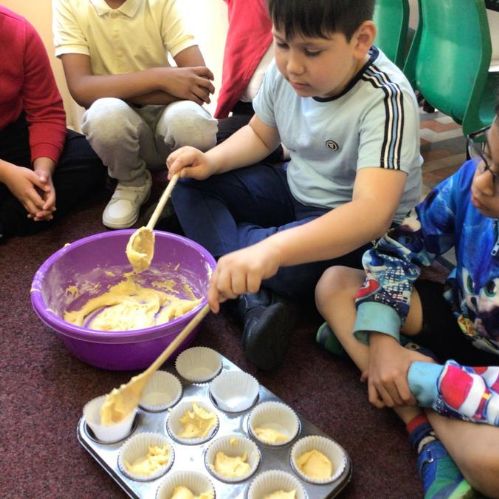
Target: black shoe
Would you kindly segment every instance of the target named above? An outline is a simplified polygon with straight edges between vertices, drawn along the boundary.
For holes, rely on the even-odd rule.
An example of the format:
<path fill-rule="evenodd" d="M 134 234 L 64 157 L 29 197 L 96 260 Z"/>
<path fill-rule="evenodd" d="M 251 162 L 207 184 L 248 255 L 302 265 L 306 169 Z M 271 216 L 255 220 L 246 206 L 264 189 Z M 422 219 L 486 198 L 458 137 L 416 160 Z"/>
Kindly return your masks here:
<path fill-rule="evenodd" d="M 249 293 L 241 295 L 235 302 L 235 306 L 233 309 L 234 314 L 243 326 L 244 325 L 248 312 L 258 307 L 267 306 L 271 304 L 272 300 L 271 292 L 265 288 L 261 288 L 257 293 Z"/>
<path fill-rule="evenodd" d="M 271 370 L 280 366 L 283 362 L 289 345 L 289 341 L 295 322 L 295 315 L 292 306 L 283 300 L 263 289 L 259 293 L 243 295 L 239 300 L 239 312 L 244 311 L 244 326 L 242 340 L 243 349 L 247 358 L 261 370 Z"/>

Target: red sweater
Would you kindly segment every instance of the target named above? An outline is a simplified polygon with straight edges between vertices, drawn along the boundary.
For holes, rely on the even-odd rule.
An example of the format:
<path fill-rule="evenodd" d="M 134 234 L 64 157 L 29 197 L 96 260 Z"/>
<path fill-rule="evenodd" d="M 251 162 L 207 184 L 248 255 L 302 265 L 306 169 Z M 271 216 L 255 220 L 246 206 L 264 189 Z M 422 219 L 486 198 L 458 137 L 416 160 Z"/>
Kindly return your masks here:
<path fill-rule="evenodd" d="M 29 140 L 32 160 L 41 157 L 48 157 L 57 162 L 64 144 L 66 133 L 66 121 L 62 100 L 57 88 L 45 47 L 34 27 L 25 19 L 0 5 L 0 131 L 17 120 L 24 110 L 29 128 Z"/>
<path fill-rule="evenodd" d="M 224 54 L 221 89 L 219 94 L 217 107 L 215 114 L 215 118 L 223 118 L 227 116 L 237 102 L 247 86 L 259 64 L 272 42 L 271 24 L 265 0 L 226 0 L 228 5 L 229 25 L 226 41 Z"/>

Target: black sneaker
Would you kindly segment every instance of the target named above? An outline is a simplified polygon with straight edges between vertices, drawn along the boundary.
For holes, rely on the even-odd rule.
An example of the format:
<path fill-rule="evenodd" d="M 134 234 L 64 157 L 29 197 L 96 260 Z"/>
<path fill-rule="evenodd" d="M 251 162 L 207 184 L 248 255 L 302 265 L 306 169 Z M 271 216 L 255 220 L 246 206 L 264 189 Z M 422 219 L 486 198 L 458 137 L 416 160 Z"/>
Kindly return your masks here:
<path fill-rule="evenodd" d="M 238 305 L 239 313 L 243 312 L 243 322 L 244 326 L 242 338 L 243 349 L 247 358 L 261 370 L 271 370 L 280 366 L 283 362 L 289 345 L 289 341 L 295 322 L 295 314 L 292 306 L 282 299 L 262 288 L 260 292 L 241 296 Z"/>

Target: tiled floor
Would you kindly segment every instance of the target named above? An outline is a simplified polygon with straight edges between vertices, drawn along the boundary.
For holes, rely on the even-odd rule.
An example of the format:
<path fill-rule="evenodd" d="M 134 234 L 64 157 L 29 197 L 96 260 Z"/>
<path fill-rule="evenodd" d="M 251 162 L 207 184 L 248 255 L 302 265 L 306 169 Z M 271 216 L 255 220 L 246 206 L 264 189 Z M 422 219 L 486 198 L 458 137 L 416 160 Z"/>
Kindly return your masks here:
<path fill-rule="evenodd" d="M 423 173 L 424 195 L 435 185 L 458 169 L 465 159 L 466 142 L 460 126 L 455 123 L 452 119 L 437 112 L 435 113 L 422 113 L 420 133 L 421 137 L 421 152 L 424 158 Z"/>
<path fill-rule="evenodd" d="M 420 132 L 421 142 L 421 152 L 424 159 L 423 170 L 423 195 L 427 194 L 429 190 L 441 181 L 456 171 L 466 159 L 466 140 L 462 133 L 461 127 L 455 123 L 452 119 L 437 112 L 433 113 L 421 113 L 421 120 Z M 439 261 L 444 264 L 451 265 L 455 264 L 455 255 L 453 249 L 447 253 Z"/>

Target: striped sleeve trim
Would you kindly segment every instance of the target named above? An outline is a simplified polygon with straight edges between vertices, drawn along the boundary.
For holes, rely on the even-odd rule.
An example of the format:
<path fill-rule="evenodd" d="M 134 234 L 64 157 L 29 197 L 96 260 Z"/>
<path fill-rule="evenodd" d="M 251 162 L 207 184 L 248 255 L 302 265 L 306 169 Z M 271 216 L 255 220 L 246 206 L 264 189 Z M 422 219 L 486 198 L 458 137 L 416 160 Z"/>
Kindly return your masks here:
<path fill-rule="evenodd" d="M 381 150 L 380 161 L 380 166 L 384 168 L 400 170 L 400 160 L 402 140 L 404 125 L 404 115 L 403 94 L 399 85 L 391 81 L 387 74 L 379 69 L 375 65 L 371 65 L 365 72 L 362 79 L 372 84 L 373 87 L 381 89 L 385 93 L 384 102 L 386 118 L 385 121 L 384 138 Z"/>

